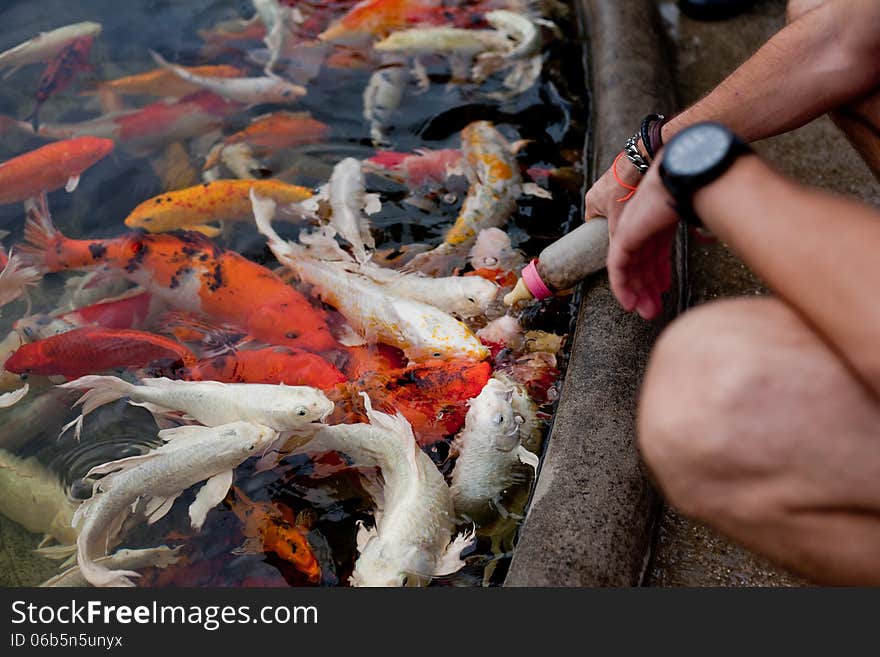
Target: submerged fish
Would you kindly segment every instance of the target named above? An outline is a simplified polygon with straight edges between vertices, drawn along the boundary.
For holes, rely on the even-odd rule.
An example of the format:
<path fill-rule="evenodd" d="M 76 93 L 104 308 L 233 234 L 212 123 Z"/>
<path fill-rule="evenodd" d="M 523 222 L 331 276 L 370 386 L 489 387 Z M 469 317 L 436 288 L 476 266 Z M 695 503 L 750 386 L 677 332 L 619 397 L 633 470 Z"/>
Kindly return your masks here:
<path fill-rule="evenodd" d="M 86 376 L 61 385 L 64 390 L 86 390 L 76 404 L 84 406 L 82 415 L 68 426 L 75 426 L 78 434 L 84 417 L 101 406 L 126 397 L 134 404 L 143 406 L 155 414 L 181 413 L 204 425 L 216 426 L 241 420 L 269 427 L 277 431 L 296 431 L 311 423 L 320 422 L 332 412 L 334 405 L 320 390 L 304 386 L 222 383 L 211 381 L 197 382 L 172 380 L 165 378 L 143 378 L 138 386 L 112 376 Z"/>
<path fill-rule="evenodd" d="M 165 98 L 179 98 L 202 91 L 202 86 L 184 80 L 172 71 L 164 67 L 151 70 L 99 83 L 96 92 L 109 92 L 121 95 L 142 95 L 157 96 Z M 242 69 L 227 65 L 205 65 L 207 66 L 180 67 L 189 73 L 198 76 L 212 78 L 230 78 L 241 77 L 243 73 Z M 95 91 L 90 91 L 86 93 L 95 93 Z"/>
<path fill-rule="evenodd" d="M 378 148 L 389 146 L 387 132 L 392 124 L 393 116 L 402 103 L 409 75 L 402 61 L 392 60 L 386 62 L 374 71 L 363 94 L 363 116 L 370 126 L 370 133 L 373 144 Z"/>
<path fill-rule="evenodd" d="M 173 340 L 151 333 L 127 329 L 113 329 L 94 326 L 78 328 L 21 346 L 4 364 L 5 370 L 23 375 L 33 374 L 50 376 L 57 375 L 73 378 L 97 372 L 120 368 L 132 369 L 146 366 L 157 361 L 172 363 L 176 367 L 186 367 L 196 363 L 196 357 L 184 346 Z"/>
<path fill-rule="evenodd" d="M 210 237 L 220 235 L 220 229 L 210 225 L 221 221 L 250 220 L 252 211 L 249 193 L 253 189 L 262 196 L 272 199 L 280 205 L 289 206 L 311 198 L 312 190 L 273 179 L 261 180 L 217 180 L 187 188 L 163 193 L 140 203 L 125 219 L 125 224 L 131 228 L 141 228 L 154 233 L 176 230 L 194 230 Z"/>
<path fill-rule="evenodd" d="M 419 20 L 423 17 L 420 12 L 442 7 L 443 3 L 438 0 L 362 0 L 320 34 L 319 38 L 326 41 L 339 42 L 355 42 L 367 40 L 376 37 L 384 37 L 396 30 L 406 27 L 414 20 Z"/>
<path fill-rule="evenodd" d="M 270 250 L 300 280 L 312 286 L 321 299 L 338 310 L 361 336 L 370 341 L 379 341 L 399 348 L 412 360 L 465 358 L 484 359 L 489 353 L 465 325 L 435 307 L 416 301 L 387 294 L 382 287 L 364 276 L 348 271 L 344 263 L 322 261 L 311 257 L 305 247 L 282 240 L 271 226 L 275 202 L 252 195 L 256 223 L 258 229 L 267 239 Z"/>
<path fill-rule="evenodd" d="M 205 169 L 213 168 L 222 157 L 224 150 L 238 144 L 246 144 L 253 156 L 261 156 L 306 144 L 323 142 L 327 137 L 330 129 L 327 125 L 314 119 L 306 112 L 294 112 L 280 111 L 255 118 L 246 128 L 224 138 L 222 143 L 211 149 L 204 165 Z"/>
<path fill-rule="evenodd" d="M 515 413 L 512 402 L 514 392 L 513 388 L 494 378 L 489 380 L 479 395 L 470 401 L 464 429 L 453 442 L 452 451 L 458 455 L 452 474 L 451 490 L 456 512 L 472 520 L 483 520 L 491 513 L 499 495 L 516 480 L 514 469 L 521 462 L 537 468 L 538 458 L 521 445 L 520 426 L 524 420 Z"/>
<path fill-rule="evenodd" d="M 308 352 L 282 347 L 268 347 L 254 350 L 237 350 L 201 360 L 182 372 L 182 377 L 188 380 L 199 381 L 216 381 L 230 383 L 284 384 L 290 386 L 307 386 L 327 390 L 348 379 L 335 366 L 320 356 Z"/>
<path fill-rule="evenodd" d="M 42 76 L 36 96 L 36 103 L 34 109 L 29 117 L 35 130 L 39 127 L 39 113 L 42 106 L 52 94 L 62 91 L 71 83 L 78 72 L 89 67 L 88 60 L 93 41 L 91 36 L 77 38 L 70 43 L 50 62 Z"/>
<path fill-rule="evenodd" d="M 153 548 L 137 549 L 119 549 L 112 554 L 95 560 L 95 564 L 110 571 L 123 570 L 134 570 L 148 567 L 157 568 L 163 568 L 175 564 L 182 558 L 180 554 L 181 546 L 173 548 L 164 545 Z M 42 583 L 39 587 L 88 587 L 89 583 L 83 575 L 79 567 L 75 565 Z"/>
<path fill-rule="evenodd" d="M 95 137 L 84 136 L 45 145 L 32 151 L 0 163 L 0 204 L 20 202 L 63 187 L 71 193 L 78 184 L 80 176 L 89 168 L 112 152 L 115 144 L 111 140 Z"/>
<path fill-rule="evenodd" d="M 78 39 L 88 37 L 92 38 L 98 35 L 102 28 L 101 24 L 93 22 L 82 22 L 64 26 L 47 32 L 43 32 L 31 39 L 0 54 L 0 70 L 6 69 L 4 77 L 8 77 L 21 67 L 32 64 L 49 62 L 59 55 L 70 43 Z"/>
<path fill-rule="evenodd" d="M 158 432 L 165 444 L 143 455 L 121 459 L 92 468 L 86 476 L 105 475 L 96 483 L 97 493 L 81 504 L 74 515 L 73 524 L 80 529 L 77 541 L 77 560 L 82 576 L 93 586 L 134 586 L 130 578 L 140 576 L 133 570 L 113 570 L 95 561 L 105 554 L 107 545 L 117 538 L 123 525 L 139 502 L 144 501 L 143 511 L 150 525 L 167 514 L 177 497 L 192 486 L 206 480 L 189 509 L 191 524 L 196 529 L 201 528 L 208 512 L 222 501 L 231 486 L 234 468 L 269 445 L 276 437 L 275 431 L 263 426 L 246 422 L 235 422 L 215 427 L 185 426 Z"/>
<path fill-rule="evenodd" d="M 356 466 L 379 467 L 382 478 L 365 474 L 364 483 L 376 506 L 375 525 L 370 528 L 361 526 L 357 536 L 358 556 L 350 581 L 353 586 L 425 586 L 435 577 L 454 573 L 462 567 L 461 552 L 471 544 L 473 535 L 463 533 L 454 538 L 454 514 L 450 490 L 440 472 L 428 456 L 418 447 L 409 424 L 402 415 L 390 415 L 373 410 L 369 397 L 363 394 L 369 424 L 343 424 L 321 428 L 303 449 L 312 452 L 316 450 L 337 450 L 350 456 Z"/>
<path fill-rule="evenodd" d="M 216 94 L 232 102 L 253 105 L 267 103 L 291 103 L 307 93 L 304 87 L 290 83 L 278 77 L 234 78 L 214 78 L 197 75 L 182 67 L 169 63 L 156 53 L 151 51 L 154 58 L 159 64 L 167 68 L 183 80 Z"/>
<path fill-rule="evenodd" d="M 369 171 L 395 180 L 413 189 L 442 184 L 452 175 L 463 175 L 462 161 L 463 155 L 460 149 L 449 149 L 435 150 L 421 149 L 412 154 L 389 151 L 383 151 L 368 159 L 364 163 L 365 168 Z"/>
<path fill-rule="evenodd" d="M 36 268 L 24 265 L 18 255 L 13 252 L 8 257 L 0 246 L 0 296 L 0 308 L 27 293 L 27 288 L 37 285 L 43 277 Z"/>
<path fill-rule="evenodd" d="M 319 352 L 334 348 L 337 344 L 326 325 L 325 314 L 312 306 L 302 295 L 269 270 L 231 251 L 224 250 L 197 233 L 144 235 L 132 234 L 110 239 L 77 240 L 64 237 L 53 225 L 46 208 L 33 207 L 24 230 L 26 243 L 19 251 L 27 263 L 43 271 L 89 270 L 103 268 L 113 271 L 139 285 L 172 308 L 206 316 L 217 322 L 230 324 L 244 330 L 251 338 L 270 344 L 297 347 Z"/>
<path fill-rule="evenodd" d="M 277 503 L 253 501 L 241 490 L 233 485 L 234 497 L 228 502 L 231 509 L 242 523 L 242 532 L 245 537 L 245 543 L 235 551 L 241 553 L 273 553 L 282 559 L 293 565 L 313 583 L 319 582 L 321 577 L 321 568 L 309 544 L 307 536 L 310 526 L 305 514 L 295 517 L 289 508 Z"/>
<path fill-rule="evenodd" d="M 338 234 L 349 243 L 356 261 L 362 263 L 366 262 L 368 258 L 367 251 L 375 249 L 375 242 L 370 231 L 369 221 L 364 217 L 364 212 L 372 214 L 381 210 L 381 203 L 376 195 L 366 193 L 364 176 L 360 161 L 354 158 L 345 158 L 335 165 L 326 192 L 331 210 L 330 222 Z"/>

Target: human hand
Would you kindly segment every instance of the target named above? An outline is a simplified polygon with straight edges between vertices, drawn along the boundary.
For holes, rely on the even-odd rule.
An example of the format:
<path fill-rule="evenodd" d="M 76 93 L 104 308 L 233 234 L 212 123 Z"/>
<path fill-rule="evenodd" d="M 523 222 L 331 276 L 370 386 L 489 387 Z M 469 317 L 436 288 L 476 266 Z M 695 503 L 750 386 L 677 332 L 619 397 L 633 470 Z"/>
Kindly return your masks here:
<path fill-rule="evenodd" d="M 610 244 L 607 266 L 612 291 L 623 308 L 628 312 L 635 311 L 646 320 L 654 319 L 660 314 L 662 307 L 661 295 L 670 287 L 672 278 L 671 247 L 679 217 L 672 204 L 672 199 L 660 180 L 658 166 L 651 167 L 632 199 L 626 203 L 618 218 Z"/>
<path fill-rule="evenodd" d="M 614 172 L 614 164 L 594 183 L 585 196 L 585 221 L 595 217 L 607 217 L 609 224 L 609 236 L 613 238 L 620 216 L 625 206 L 619 199 L 625 198 L 630 192 L 615 179 Z M 622 182 L 633 187 L 637 187 L 644 177 L 638 171 L 628 160 L 621 158 L 617 165 L 617 174 Z"/>

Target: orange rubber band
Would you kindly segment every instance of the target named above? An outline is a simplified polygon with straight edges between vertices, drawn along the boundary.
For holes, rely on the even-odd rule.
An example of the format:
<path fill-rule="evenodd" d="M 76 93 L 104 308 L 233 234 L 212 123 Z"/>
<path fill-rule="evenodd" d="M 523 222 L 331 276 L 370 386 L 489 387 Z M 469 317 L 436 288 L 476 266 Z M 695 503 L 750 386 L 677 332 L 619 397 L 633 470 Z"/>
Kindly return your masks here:
<path fill-rule="evenodd" d="M 623 197 L 616 200 L 619 204 L 630 200 L 637 190 L 637 187 L 624 183 L 619 176 L 617 170 L 617 165 L 620 159 L 626 154 L 621 151 L 615 159 L 612 168 L 613 176 L 618 184 L 625 189 L 629 190 L 629 193 Z"/>

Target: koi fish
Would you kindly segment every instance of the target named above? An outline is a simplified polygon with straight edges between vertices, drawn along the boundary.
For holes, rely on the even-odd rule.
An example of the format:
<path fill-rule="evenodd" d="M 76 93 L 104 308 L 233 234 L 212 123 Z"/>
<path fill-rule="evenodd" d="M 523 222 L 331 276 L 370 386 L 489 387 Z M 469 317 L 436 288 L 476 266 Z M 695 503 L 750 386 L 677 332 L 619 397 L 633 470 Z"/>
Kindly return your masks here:
<path fill-rule="evenodd" d="M 110 329 L 133 329 L 145 326 L 150 323 L 150 319 L 156 316 L 162 304 L 157 302 L 148 292 L 136 288 L 113 299 L 109 299 L 58 315 L 57 319 L 77 327 L 92 326 L 98 326 Z"/>
<path fill-rule="evenodd" d="M 34 109 L 28 118 L 36 131 L 39 125 L 39 113 L 42 106 L 52 94 L 62 91 L 72 82 L 77 72 L 88 67 L 88 59 L 93 41 L 92 37 L 82 37 L 72 41 L 50 62 L 42 76 L 36 96 L 36 103 Z"/>
<path fill-rule="evenodd" d="M 239 180 L 231 179 L 212 181 L 184 189 L 163 193 L 141 203 L 126 217 L 125 224 L 131 228 L 141 228 L 153 233 L 157 233 L 175 230 L 193 230 L 211 237 L 219 235 L 221 230 L 209 224 L 218 222 L 251 219 L 250 190 L 254 189 L 259 194 L 284 205 L 296 204 L 313 197 L 310 189 L 271 179 L 261 180 Z"/>
<path fill-rule="evenodd" d="M 33 38 L 0 54 L 0 70 L 6 69 L 3 77 L 7 78 L 20 68 L 27 65 L 41 63 L 48 63 L 58 56 L 71 42 L 81 38 L 92 38 L 98 35 L 102 29 L 101 24 L 93 22 L 82 22 L 69 25 L 46 32 L 42 32 Z"/>
<path fill-rule="evenodd" d="M 363 95 L 363 116 L 370 126 L 370 132 L 373 145 L 378 148 L 388 146 L 387 130 L 392 124 L 393 116 L 402 103 L 408 78 L 408 73 L 402 61 L 392 60 L 384 63 L 372 74 Z"/>
<path fill-rule="evenodd" d="M 100 137 L 113 140 L 134 153 L 148 152 L 167 144 L 192 138 L 221 127 L 226 117 L 241 110 L 243 105 L 230 102 L 212 92 L 203 91 L 177 100 L 162 100 L 138 109 L 110 113 L 83 122 L 70 124 L 56 124 L 42 123 L 36 132 L 29 123 L 16 123 L 19 128 L 29 133 L 54 139 L 67 139 L 84 136 Z"/>
<path fill-rule="evenodd" d="M 205 426 L 217 426 L 241 420 L 272 428 L 277 431 L 293 431 L 302 429 L 310 423 L 321 422 L 333 411 L 334 405 L 321 390 L 304 386 L 297 386 L 180 381 L 163 378 L 143 378 L 140 385 L 134 385 L 116 377 L 91 375 L 60 385 L 61 389 L 86 391 L 74 405 L 83 406 L 83 414 L 67 426 L 75 426 L 78 436 L 83 417 L 105 404 L 127 397 L 136 405 L 141 405 L 156 415 L 182 413 Z"/>
<path fill-rule="evenodd" d="M 77 240 L 64 237 L 53 224 L 46 208 L 31 207 L 25 229 L 25 244 L 19 248 L 24 262 L 44 271 L 88 270 L 106 268 L 141 286 L 152 295 L 172 308 L 206 316 L 219 323 L 233 325 L 243 330 L 253 339 L 269 344 L 294 347 L 320 352 L 335 348 L 337 344 L 327 326 L 324 313 L 311 305 L 305 297 L 272 272 L 232 251 L 224 250 L 197 233 L 171 234 L 131 234 L 104 240 Z"/>
<path fill-rule="evenodd" d="M 464 250 L 464 256 L 473 244 L 479 231 L 486 228 L 499 226 L 506 222 L 516 207 L 516 202 L 523 190 L 519 166 L 513 155 L 513 148 L 502 134 L 489 121 L 477 121 L 466 126 L 461 134 L 463 151 L 465 155 L 470 188 L 459 215 L 451 229 L 447 231 L 442 243 L 431 251 L 419 254 L 407 264 L 406 269 L 417 270 L 433 275 L 451 272 Z"/>
<path fill-rule="evenodd" d="M 167 68 L 183 80 L 220 96 L 231 102 L 252 105 L 267 103 L 291 103 L 300 97 L 305 96 L 307 92 L 304 87 L 290 83 L 278 77 L 268 77 L 214 78 L 197 75 L 181 67 L 168 62 L 155 52 L 150 52 L 158 64 Z"/>
<path fill-rule="evenodd" d="M 274 68 L 292 35 L 297 21 L 297 17 L 302 18 L 296 8 L 287 6 L 278 0 L 252 0 L 257 15 L 263 23 L 266 29 L 266 35 L 264 41 L 269 51 L 269 57 L 263 72 L 270 77 L 274 75 Z"/>
<path fill-rule="evenodd" d="M 174 72 L 164 67 L 99 83 L 95 89 L 84 92 L 88 94 L 106 92 L 122 95 L 142 95 L 157 96 L 165 98 L 179 98 L 202 91 L 202 87 L 182 79 Z M 225 65 L 207 65 L 191 67 L 180 67 L 189 73 L 198 76 L 210 78 L 234 78 L 242 76 L 243 70 L 233 66 Z"/>
<path fill-rule="evenodd" d="M 480 231 L 468 256 L 468 261 L 473 269 L 477 270 L 481 269 L 498 270 L 505 272 L 516 272 L 525 264 L 525 257 L 521 252 L 513 247 L 510 237 L 506 232 L 496 227 L 491 227 Z"/>
<path fill-rule="evenodd" d="M 295 517 L 289 507 L 276 503 L 252 501 L 241 489 L 232 486 L 232 499 L 226 498 L 230 508 L 243 525 L 242 532 L 245 537 L 245 543 L 234 552 L 241 553 L 273 553 L 282 559 L 294 565 L 296 569 L 306 575 L 310 582 L 319 583 L 321 576 L 321 568 L 306 537 L 310 528 L 306 513 Z"/>
<path fill-rule="evenodd" d="M 178 562 L 183 557 L 179 554 L 182 546 L 171 548 L 164 545 L 153 548 L 139 549 L 119 549 L 112 554 L 95 560 L 95 564 L 110 571 L 121 570 L 132 570 L 150 567 L 155 568 L 165 568 Z M 40 584 L 40 587 L 88 587 L 89 583 L 85 578 L 78 566 L 73 566 Z"/>
<path fill-rule="evenodd" d="M 209 153 L 204 166 L 205 169 L 213 168 L 221 158 L 224 149 L 236 144 L 247 144 L 250 148 L 250 152 L 258 156 L 268 155 L 274 152 L 306 144 L 325 141 L 330 130 L 327 125 L 314 119 L 306 112 L 299 113 L 280 111 L 255 118 L 248 127 L 224 138 L 222 143 L 214 147 Z"/>
<path fill-rule="evenodd" d="M 472 520 L 482 521 L 490 514 L 500 495 L 507 487 L 516 482 L 514 467 L 521 462 L 538 469 L 538 457 L 521 445 L 520 426 L 524 420 L 513 411 L 513 389 L 496 379 L 490 379 L 478 396 L 470 401 L 464 429 L 454 440 L 452 450 L 457 456 L 450 487 L 456 512 Z"/>
<path fill-rule="evenodd" d="M 85 136 L 48 144 L 0 164 L 0 204 L 20 202 L 46 192 L 64 187 L 68 192 L 72 192 L 77 186 L 82 173 L 113 151 L 114 143 L 107 139 Z"/>
<path fill-rule="evenodd" d="M 460 553 L 473 542 L 473 534 L 463 533 L 454 538 L 454 512 L 450 490 L 441 474 L 430 458 L 417 446 L 411 427 L 404 417 L 398 414 L 393 416 L 373 410 L 369 396 L 363 394 L 369 424 L 343 424 L 321 428 L 304 448 L 310 452 L 317 450 L 336 450 L 349 455 L 356 466 L 379 467 L 382 476 L 364 475 L 363 482 L 376 504 L 375 524 L 372 528 L 360 527 L 357 537 L 358 555 L 350 581 L 353 586 L 425 586 L 435 577 L 454 573 L 464 565 Z"/>
<path fill-rule="evenodd" d="M 439 0 L 363 0 L 350 9 L 346 14 L 334 22 L 318 36 L 320 40 L 346 43 L 361 41 L 374 37 L 384 37 L 394 31 L 408 26 L 412 20 L 417 20 L 425 15 L 419 12 L 443 7 Z"/>
<path fill-rule="evenodd" d="M 420 445 L 429 445 L 454 434 L 464 425 L 468 401 L 480 393 L 492 373 L 490 363 L 465 360 L 450 361 L 431 361 L 401 369 L 369 374 L 361 378 L 356 385 L 368 393 L 377 405 L 389 411 L 399 412 L 410 422 Z"/>
<path fill-rule="evenodd" d="M 160 189 L 164 191 L 174 190 L 194 186 L 200 182 L 199 174 L 191 164 L 189 154 L 181 142 L 174 142 L 166 146 L 160 154 L 150 160 L 150 165 L 160 182 Z"/>
<path fill-rule="evenodd" d="M 266 237 L 270 249 L 278 260 L 300 280 L 310 285 L 320 298 L 338 310 L 361 336 L 370 341 L 379 341 L 399 348 L 412 360 L 465 358 L 484 359 L 489 353 L 465 325 L 447 314 L 432 306 L 408 299 L 389 295 L 379 286 L 366 277 L 347 271 L 344 263 L 324 262 L 311 257 L 305 247 L 282 240 L 271 226 L 275 203 L 270 199 L 261 198 L 252 191 L 255 221 L 259 232 Z"/>
<path fill-rule="evenodd" d="M 284 384 L 290 386 L 306 386 L 327 390 L 348 380 L 335 366 L 316 354 L 284 347 L 268 347 L 254 350 L 238 350 L 201 360 L 182 372 L 182 378 L 193 381 L 215 381 L 230 383 Z"/>
<path fill-rule="evenodd" d="M 77 561 L 82 575 L 92 586 L 133 586 L 131 578 L 140 576 L 133 570 L 113 570 L 95 561 L 105 554 L 107 545 L 114 541 L 122 531 L 123 524 L 142 500 L 147 523 L 153 524 L 166 515 L 179 495 L 192 486 L 206 480 L 189 509 L 190 522 L 198 530 L 203 524 L 208 512 L 222 501 L 232 483 L 233 469 L 276 439 L 276 432 L 266 427 L 246 422 L 234 422 L 216 427 L 183 426 L 158 432 L 163 445 L 142 455 L 117 460 L 92 468 L 85 476 L 104 475 L 96 484 L 97 492 L 77 509 L 72 522 L 79 530 L 77 541 Z"/>
<path fill-rule="evenodd" d="M 60 480 L 45 466 L 35 458 L 21 458 L 4 449 L 0 449 L 0 514 L 19 524 L 31 533 L 42 534 L 44 538 L 37 552 L 51 558 L 66 558 L 72 551 L 69 547 L 75 543 L 78 534 L 71 525 L 76 506 L 68 497 Z M 60 546 L 45 548 L 51 541 L 56 541 Z"/>
<path fill-rule="evenodd" d="M 140 368 L 157 361 L 168 361 L 185 367 L 194 364 L 197 359 L 187 348 L 172 340 L 155 334 L 127 329 L 110 329 L 92 326 L 86 326 L 23 345 L 10 356 L 3 367 L 8 371 L 22 375 L 34 374 L 48 376 L 57 375 L 73 378 L 97 372 L 119 368 Z"/>
<path fill-rule="evenodd" d="M 0 308 L 27 293 L 27 288 L 37 285 L 43 277 L 36 268 L 24 265 L 18 255 L 14 252 L 7 256 L 1 246 L 0 249 L 0 289 Z"/>
<path fill-rule="evenodd" d="M 435 150 L 421 149 L 412 154 L 388 151 L 380 152 L 365 161 L 364 166 L 367 171 L 381 175 L 406 185 L 413 190 L 430 185 L 440 185 L 453 175 L 463 175 L 462 161 L 463 155 L 461 149 L 451 149 Z"/>

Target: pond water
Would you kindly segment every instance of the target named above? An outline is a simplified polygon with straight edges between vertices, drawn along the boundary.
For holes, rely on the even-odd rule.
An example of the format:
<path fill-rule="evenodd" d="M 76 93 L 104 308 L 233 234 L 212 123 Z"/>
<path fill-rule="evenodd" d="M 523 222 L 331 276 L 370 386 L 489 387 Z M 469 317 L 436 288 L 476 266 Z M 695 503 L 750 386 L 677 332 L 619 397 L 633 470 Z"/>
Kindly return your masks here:
<path fill-rule="evenodd" d="M 485 11 L 502 8 L 541 20 L 540 76 L 516 93 L 504 85 L 509 67 L 478 81 L 457 79 L 448 58 L 431 55 L 390 59 L 370 49 L 379 37 L 355 43 L 322 45 L 313 38 L 352 9 L 353 1 L 339 0 L 327 3 L 288 2 L 304 22 L 273 71 L 307 88 L 306 95 L 288 104 L 245 103 L 224 109 L 212 124 L 163 134 L 160 123 L 146 120 L 141 127 L 150 139 L 127 139 L 115 133 L 115 150 L 86 171 L 73 193 L 60 188 L 47 193 L 54 222 L 67 237 L 108 241 L 131 232 L 122 221 L 140 202 L 205 180 L 241 176 L 225 159 L 213 170 L 203 170 L 210 148 L 247 127 L 254 119 L 277 111 L 307 112 L 327 128 L 299 145 L 255 151 L 245 173 L 314 189 L 328 181 L 335 165 L 348 156 L 364 161 L 382 151 L 403 152 L 462 148 L 461 131 L 475 121 L 490 121 L 517 148 L 515 156 L 524 178 L 550 191 L 553 198 L 523 194 L 503 228 L 516 248 L 531 258 L 579 219 L 587 108 L 578 24 L 566 3 L 470 2 L 420 3 L 433 8 L 402 29 L 424 20 L 486 30 Z M 164 568 L 144 568 L 138 586 L 236 586 L 347 585 L 357 556 L 357 524 L 373 525 L 374 504 L 357 468 L 347 467 L 346 456 L 294 454 L 267 471 L 257 472 L 254 458 L 235 469 L 235 492 L 210 512 L 201 531 L 191 530 L 186 512 L 198 486 L 186 491 L 164 518 L 152 525 L 131 521 L 115 544 L 126 549 L 181 544 L 182 561 Z M 244 76 L 261 76 L 267 53 L 261 35 L 221 41 L 210 36 L 255 14 L 251 2 L 227 0 L 160 1 L 44 0 L 39 3 L 9 0 L 0 11 L 0 52 L 39 33 L 86 20 L 102 24 L 88 54 L 88 64 L 44 101 L 39 116 L 43 129 L 105 117 L 105 128 L 116 112 L 129 112 L 163 100 L 160 96 L 98 92 L 102 83 L 156 69 L 150 50 L 180 66 L 227 65 L 239 68 Z M 58 438 L 60 428 L 77 415 L 72 396 L 53 387 L 64 377 L 29 377 L 30 393 L 13 407 L 0 411 L 0 487 L 1 584 L 33 586 L 57 571 L 58 563 L 32 552 L 63 502 L 51 489 L 56 480 L 71 506 L 90 496 L 91 485 L 81 480 L 94 465 L 145 452 L 158 444 L 156 423 L 149 412 L 118 400 L 87 416 L 79 442 L 69 432 Z M 366 174 L 366 189 L 382 198 L 381 210 L 369 217 L 377 261 L 390 268 L 406 261 L 412 253 L 440 243 L 463 207 L 469 181 L 458 174 L 433 187 L 412 188 L 378 171 Z M 467 564 L 454 574 L 433 578 L 432 586 L 499 585 L 504 579 L 535 474 L 524 465 L 497 503 L 502 512 L 480 522 L 475 543 L 461 555 Z M 534 372 L 521 348 L 493 348 L 490 366 L 524 382 L 539 406 L 523 426 L 534 429 L 521 437 L 526 448 L 540 455 L 564 372 L 566 348 L 541 361 L 545 369 Z M 0 84 L 0 160 L 5 161 L 53 141 L 30 133 L 27 125 L 46 65 L 39 63 L 25 66 Z M 301 531 L 320 566 L 320 576 L 311 576 L 258 540 L 249 542 L 242 507 L 273 509 Z M 364 115 L 364 93 L 376 71 L 390 64 L 405 72 L 402 98 L 383 128 L 384 143 L 375 143 Z M 30 307 L 21 299 L 5 306 L 0 317 L 0 338 L 15 331 L 27 313 L 58 314 L 60 299 L 83 272 L 48 273 L 30 295 Z M 211 237 L 215 244 L 271 269 L 280 267 L 251 221 L 237 221 Z M 519 308 L 513 313 L 526 331 L 568 335 L 573 317 L 570 297 Z M 422 447 L 448 479 L 455 466 L 449 417 L 418 437 Z M 25 212 L 20 202 L 0 205 L 0 229 L 10 234 L 2 241 L 7 249 L 24 241 Z M 133 283 L 106 275 L 98 283 L 115 296 Z M 505 311 L 495 304 L 488 316 L 466 320 L 474 332 Z M 332 312 L 307 285 L 292 281 L 314 306 Z M 160 335 L 168 322 L 162 314 L 152 325 L 137 327 Z M 133 381 L 145 372 L 131 368 L 108 372 Z M 293 240 L 301 226 L 278 223 L 276 229 Z M 327 392 L 338 404 L 334 422 L 344 417 L 340 392 Z M 3 393 L 21 384 L 5 372 Z M 368 376 L 347 383 L 349 397 Z M 147 372 L 176 376 L 181 373 L 157 367 Z M 106 136 L 99 128 L 81 128 L 79 133 Z M 465 414 L 467 400 L 460 400 L 452 413 Z M 22 499 L 32 505 L 23 521 L 20 507 Z M 462 258 L 460 274 L 474 269 Z M 419 83 L 420 71 L 430 83 L 425 90 Z M 255 346 L 234 344 L 230 353 Z M 430 401 L 434 390 L 419 390 Z"/>

